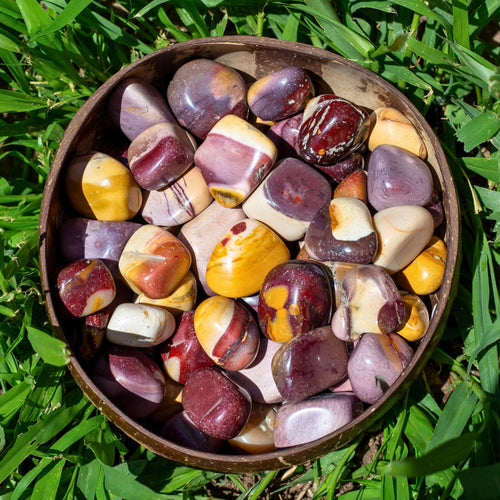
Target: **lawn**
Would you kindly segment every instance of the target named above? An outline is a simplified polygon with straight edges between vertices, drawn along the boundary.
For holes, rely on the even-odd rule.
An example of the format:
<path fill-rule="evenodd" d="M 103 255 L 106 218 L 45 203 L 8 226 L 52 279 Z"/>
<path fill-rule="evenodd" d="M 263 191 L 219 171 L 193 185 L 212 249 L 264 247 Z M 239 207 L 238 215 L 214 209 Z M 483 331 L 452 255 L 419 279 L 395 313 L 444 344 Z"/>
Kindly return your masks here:
<path fill-rule="evenodd" d="M 499 287 L 500 235 L 499 151 L 500 141 L 500 40 L 498 20 L 500 0 L 358 0 L 232 1 L 204 0 L 138 1 L 51 0 L 0 0 L 0 499 L 114 499 L 295 498 L 388 499 L 431 498 L 499 499 L 500 493 Z M 44 184 L 60 140 L 71 118 L 97 87 L 125 65 L 160 48 L 194 38 L 234 34 L 270 37 L 307 43 L 335 52 L 377 73 L 403 92 L 426 118 L 442 144 L 455 181 L 461 210 L 462 238 L 458 289 L 443 337 L 426 368 L 406 396 L 373 427 L 350 444 L 311 463 L 283 470 L 243 475 L 208 472 L 179 465 L 157 456 L 134 442 L 101 415 L 82 394 L 65 365 L 66 357 L 59 341 L 52 336 L 44 306 L 38 270 L 38 221 Z"/>

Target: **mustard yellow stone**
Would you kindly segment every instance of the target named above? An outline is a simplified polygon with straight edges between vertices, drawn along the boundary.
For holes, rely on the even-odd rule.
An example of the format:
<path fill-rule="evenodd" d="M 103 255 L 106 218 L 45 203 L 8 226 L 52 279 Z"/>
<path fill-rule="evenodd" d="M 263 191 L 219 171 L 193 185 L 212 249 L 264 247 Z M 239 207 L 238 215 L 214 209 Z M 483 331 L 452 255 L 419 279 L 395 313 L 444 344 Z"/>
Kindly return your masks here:
<path fill-rule="evenodd" d="M 409 341 L 416 341 L 423 337 L 427 331 L 430 322 L 429 313 L 424 303 L 420 297 L 414 294 L 408 293 L 402 293 L 401 298 L 403 302 L 405 312 L 404 317 L 400 325 L 396 331 L 400 336 Z"/>
<path fill-rule="evenodd" d="M 280 285 L 267 289 L 263 294 L 264 302 L 270 307 L 276 310 L 275 318 L 267 322 L 267 333 L 270 339 L 277 342 L 286 342 L 290 340 L 294 337 L 292 327 L 289 318 L 289 314 L 296 315 L 297 311 L 293 311 L 298 309 L 297 304 L 291 304 L 288 310 L 285 305 L 288 298 L 289 290 L 285 285 Z"/>
<path fill-rule="evenodd" d="M 409 264 L 398 273 L 395 280 L 400 288 L 414 293 L 418 295 L 426 295 L 435 292 L 441 285 L 443 280 L 447 255 L 447 249 L 445 244 L 440 238 L 433 236 L 428 244 L 418 256 Z"/>
<path fill-rule="evenodd" d="M 275 233 L 262 223 L 251 219 L 246 219 L 234 226 L 216 245 L 208 262 L 206 274 L 206 280 L 208 285 L 216 294 L 233 298 L 249 296 L 258 293 L 268 272 L 277 265 L 290 259 L 290 254 L 286 245 Z"/>
<path fill-rule="evenodd" d="M 92 219 L 112 221 L 124 221 L 133 218 L 141 208 L 142 200 L 142 191 L 135 181 L 129 169 L 117 160 L 103 153 L 95 152 L 77 157 L 70 163 L 66 176 L 66 191 L 71 204 L 79 214 Z"/>
<path fill-rule="evenodd" d="M 193 310 L 195 307 L 197 295 L 197 283 L 194 275 L 190 270 L 188 272 L 177 287 L 171 294 L 164 298 L 157 299 L 153 299 L 142 293 L 138 295 L 135 301 L 137 303 L 148 304 L 158 306 L 166 309 L 174 315 L 178 315 L 182 312 Z"/>
<path fill-rule="evenodd" d="M 398 146 L 412 152 L 424 160 L 427 155 L 427 150 L 423 141 L 415 127 L 402 112 L 392 107 L 382 107 L 374 111 L 372 118 L 374 118 L 375 122 L 368 140 L 368 147 L 372 152 L 378 145 L 387 144 Z"/>

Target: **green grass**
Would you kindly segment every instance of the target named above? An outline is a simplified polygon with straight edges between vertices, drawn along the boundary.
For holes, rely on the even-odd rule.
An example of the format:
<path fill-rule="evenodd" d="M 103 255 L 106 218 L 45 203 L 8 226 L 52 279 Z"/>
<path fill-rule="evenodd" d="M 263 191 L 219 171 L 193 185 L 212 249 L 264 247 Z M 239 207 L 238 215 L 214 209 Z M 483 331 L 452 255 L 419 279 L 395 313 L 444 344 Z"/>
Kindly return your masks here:
<path fill-rule="evenodd" d="M 213 498 L 230 485 L 236 499 L 278 498 L 295 488 L 311 486 L 315 498 L 368 499 L 452 498 L 491 499 L 500 497 L 499 291 L 500 207 L 499 179 L 500 107 L 499 37 L 492 41 L 487 34 L 498 30 L 499 0 L 359 0 L 231 1 L 205 0 L 139 1 L 47 0 L 0 0 L 0 392 L 0 499 L 115 499 L 192 499 Z M 248 476 L 226 475 L 184 467 L 152 454 L 123 435 L 85 399 L 64 366 L 66 355 L 62 345 L 51 336 L 41 293 L 37 257 L 37 226 L 43 185 L 64 130 L 75 112 L 100 84 L 129 62 L 176 41 L 225 34 L 260 35 L 308 43 L 337 52 L 382 75 L 407 95 L 427 119 L 442 143 L 457 187 L 462 213 L 462 261 L 457 296 L 442 340 L 426 370 L 409 392 L 373 429 L 344 448 L 328 454 L 308 466 Z M 383 435 L 383 444 L 369 460 L 361 460 L 371 435 Z M 448 380 L 447 393 L 441 394 L 438 387 Z"/>

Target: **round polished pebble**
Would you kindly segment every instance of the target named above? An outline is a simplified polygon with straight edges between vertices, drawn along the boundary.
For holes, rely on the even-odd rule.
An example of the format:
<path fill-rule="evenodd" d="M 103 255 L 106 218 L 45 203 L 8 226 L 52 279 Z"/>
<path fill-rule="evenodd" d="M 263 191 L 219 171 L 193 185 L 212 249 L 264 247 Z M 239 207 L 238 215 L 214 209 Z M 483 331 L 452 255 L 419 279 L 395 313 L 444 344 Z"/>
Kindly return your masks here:
<path fill-rule="evenodd" d="M 222 205 L 229 208 L 235 207 L 244 201 L 256 188 L 272 168 L 277 157 L 277 151 L 272 141 L 259 130 L 243 119 L 233 115 L 228 115 L 217 122 L 195 153 L 195 163 L 201 170 L 212 196 Z"/>
<path fill-rule="evenodd" d="M 165 393 L 165 378 L 159 366 L 143 351 L 137 348 L 121 346 L 110 344 L 105 352 L 101 353 L 96 362 L 93 373 L 93 379 L 96 384 L 110 399 L 114 403 L 130 417 L 136 419 L 145 418 L 159 408 Z"/>
<path fill-rule="evenodd" d="M 208 263 L 206 273 L 207 285 L 217 294 L 233 298 L 253 295 L 259 291 L 268 272 L 277 265 L 289 259 L 290 255 L 288 248 L 278 236 L 270 229 L 260 222 L 250 219 L 246 219 L 231 228 L 215 247 Z"/>
<path fill-rule="evenodd" d="M 185 411 L 181 411 L 168 419 L 162 427 L 160 434 L 167 439 L 179 445 L 195 450 L 204 452 L 215 453 L 220 452 L 224 444 L 224 440 L 210 436 L 196 427 L 191 420 Z"/>
<path fill-rule="evenodd" d="M 355 198 L 342 197 L 331 200 L 330 205 L 326 205 L 319 210 L 311 222 L 305 236 L 305 247 L 308 254 L 315 259 L 322 261 L 339 261 L 366 264 L 372 261 L 377 250 L 378 240 L 372 221 L 372 217 L 368 208 L 362 201 Z"/>
<path fill-rule="evenodd" d="M 348 100 L 332 94 L 323 94 L 310 100 L 305 108 L 297 142 L 299 156 L 308 162 L 317 165 L 331 165 L 357 150 L 367 139 L 370 127 L 368 114 L 360 107 Z"/>
<path fill-rule="evenodd" d="M 193 219 L 182 226 L 178 234 L 178 238 L 189 250 L 193 258 L 191 267 L 198 279 L 205 293 L 209 296 L 215 295 L 214 291 L 210 289 L 206 282 L 206 271 L 208 262 L 216 245 L 234 225 L 244 220 L 246 217 L 243 211 L 237 208 L 232 209 L 224 207 L 214 200 L 207 208 Z"/>
<path fill-rule="evenodd" d="M 195 311 L 191 310 L 183 313 L 175 333 L 170 342 L 163 344 L 160 349 L 160 353 L 166 373 L 175 381 L 184 384 L 193 373 L 199 368 L 206 366 L 213 366 L 215 363 L 205 352 L 200 344 L 195 332 L 194 323 L 194 317 Z"/>
<path fill-rule="evenodd" d="M 279 342 L 275 342 L 263 336 L 260 340 L 259 349 L 253 362 L 246 368 L 236 371 L 227 371 L 226 374 L 233 382 L 247 391 L 253 401 L 260 403 L 269 403 L 267 404 L 280 403 L 284 400 L 277 388 L 272 373 L 271 365 L 273 357 L 276 352 L 283 344 Z"/>
<path fill-rule="evenodd" d="M 278 121 L 270 127 L 267 133 L 267 137 L 269 137 L 275 145 L 277 149 L 279 158 L 295 157 L 297 154 L 296 148 L 298 133 L 302 119 L 302 113 L 298 114 L 283 120 Z"/>
<path fill-rule="evenodd" d="M 423 301 L 419 296 L 411 293 L 401 292 L 401 297 L 405 311 L 403 319 L 400 326 L 396 330 L 395 332 L 408 341 L 414 341 L 418 340 L 424 336 L 428 329 L 430 319 L 428 310 Z"/>
<path fill-rule="evenodd" d="M 285 404 L 280 407 L 275 417 L 274 424 L 274 441 L 277 448 L 285 448 L 310 442 L 323 437 L 350 423 L 355 418 L 363 412 L 363 405 L 353 394 L 321 394 L 298 402 Z"/>
<path fill-rule="evenodd" d="M 196 427 L 213 437 L 220 439 L 231 439 L 238 435 L 244 427 L 249 417 L 251 409 L 250 397 L 226 377 L 220 369 L 213 367 L 204 367 L 196 371 L 187 381 L 183 390 L 183 408 Z"/>
<path fill-rule="evenodd" d="M 317 168 L 322 171 L 334 180 L 335 182 L 340 183 L 350 174 L 358 170 L 364 169 L 364 158 L 362 154 L 358 152 L 354 152 L 343 159 L 331 165 L 313 165 Z"/>
<path fill-rule="evenodd" d="M 274 451 L 275 447 L 274 442 L 274 431 L 273 433 L 275 415 L 277 410 L 276 406 L 271 405 L 253 404 L 249 419 L 242 431 L 235 437 L 227 441 L 229 445 L 236 450 L 251 454 L 264 453 L 268 453 Z"/>
<path fill-rule="evenodd" d="M 348 175 L 336 188 L 333 195 L 334 198 L 345 197 L 357 198 L 366 204 L 368 202 L 367 191 L 367 176 L 365 170 L 358 169 Z"/>
<path fill-rule="evenodd" d="M 374 265 L 358 265 L 346 273 L 342 282 L 342 291 L 341 303 L 334 313 L 332 320 L 332 328 L 335 335 L 344 341 L 355 341 L 364 333 L 385 334 L 393 331 L 400 325 L 404 315 L 404 309 L 399 292 L 390 275 L 383 269 Z"/>
<path fill-rule="evenodd" d="M 144 348 L 156 346 L 169 338 L 173 333 L 175 329 L 175 320 L 172 314 L 160 307 L 145 304 L 127 303 L 122 303 L 117 306 L 112 315 L 109 321 L 106 332 L 106 337 L 109 342 L 119 345 Z"/>
<path fill-rule="evenodd" d="M 128 151 L 129 166 L 135 180 L 142 188 L 150 191 L 164 188 L 182 176 L 191 166 L 193 162 L 195 147 L 194 141 L 180 125 L 169 123 L 159 123 L 145 130 L 134 139 L 130 145 Z"/>
<path fill-rule="evenodd" d="M 391 107 L 383 107 L 375 110 L 373 114 L 375 119 L 368 141 L 368 147 L 371 152 L 379 145 L 388 144 L 403 148 L 424 159 L 427 155 L 425 144 L 414 126 L 403 113 L 396 109 Z"/>
<path fill-rule="evenodd" d="M 420 206 L 414 205 L 402 205 L 388 208 L 376 213 L 373 217 L 373 224 L 377 233 L 379 245 L 373 263 L 385 269 L 392 274 L 408 265 L 423 249 L 431 238 L 434 230 L 434 219 L 428 210 Z"/>
<path fill-rule="evenodd" d="M 107 104 L 108 113 L 112 120 L 132 142 L 141 132 L 156 124 L 164 122 L 175 123 L 175 119 L 170 110 L 165 99 L 157 89 L 148 82 L 139 78 L 127 78 L 116 85 L 110 94 Z"/>
<path fill-rule="evenodd" d="M 92 361 L 98 354 L 103 342 L 108 322 L 111 315 L 111 311 L 109 307 L 107 307 L 99 311 L 83 318 L 83 323 L 79 337 L 78 348 L 80 354 L 83 360 L 87 362 Z"/>
<path fill-rule="evenodd" d="M 297 66 L 288 66 L 267 75 L 259 79 L 249 87 L 247 97 L 248 105 L 253 114 L 259 118 L 265 120 L 278 121 L 290 117 L 303 109 L 309 99 L 313 97 L 314 91 L 313 83 L 305 70 Z"/>
<path fill-rule="evenodd" d="M 398 285 L 405 290 L 410 291 L 418 295 L 427 295 L 434 292 L 441 286 L 444 276 L 447 254 L 447 249 L 444 241 L 433 235 L 429 242 L 419 255 L 409 264 L 395 275 L 395 280 Z"/>
<path fill-rule="evenodd" d="M 119 268 L 122 275 L 128 284 L 135 293 L 144 293 L 149 297 L 155 299 L 163 298 L 169 295 L 180 283 L 189 270 L 191 263 L 191 256 L 189 252 L 179 239 L 167 231 L 155 225 L 144 225 L 132 235 L 124 248 L 119 261 Z"/>
<path fill-rule="evenodd" d="M 144 193 L 144 200 L 141 212 L 141 216 L 147 223 L 167 227 L 173 227 L 186 223 L 207 208 L 213 200 L 206 183 L 199 168 L 193 167 L 178 179 L 166 188 L 161 190 L 155 190 Z"/>
<path fill-rule="evenodd" d="M 214 296 L 206 299 L 196 308 L 194 316 L 194 329 L 199 342 L 206 354 L 220 366 L 228 370 L 236 371 L 247 367 L 255 358 L 258 352 L 260 337 L 260 330 L 250 310 L 242 303 L 226 297 Z"/>
<path fill-rule="evenodd" d="M 245 119 L 248 111 L 246 96 L 246 86 L 244 80 L 236 70 L 225 65 L 209 59 L 196 59 L 183 64 L 176 72 L 168 85 L 167 94 L 167 100 L 173 112 L 180 124 L 200 139 L 205 139 L 208 133 L 217 122 L 225 116 L 231 114 Z"/>
<path fill-rule="evenodd" d="M 286 401 L 298 401 L 327 389 L 347 376 L 347 365 L 348 355 L 346 343 L 334 336 L 330 326 L 326 326 L 303 333 L 282 346 L 275 354 L 272 363 L 273 376 L 278 389 Z"/>
<path fill-rule="evenodd" d="M 91 219 L 114 221 L 123 221 L 131 219 L 139 212 L 142 202 L 142 191 L 134 179 L 129 169 L 119 161 L 103 153 L 95 152 L 75 157 L 70 163 L 66 175 L 65 183 L 67 195 L 72 206 L 78 214 Z"/>
<path fill-rule="evenodd" d="M 298 240 L 304 235 L 310 222 L 319 209 L 330 201 L 332 194 L 330 185 L 326 179 L 312 167 L 298 159 L 292 158 L 286 158 L 276 166 L 249 198 L 243 203 L 242 208 L 247 216 L 260 221 L 266 224 L 283 238 L 289 241 Z"/>
<path fill-rule="evenodd" d="M 189 311 L 195 308 L 197 296 L 197 282 L 194 274 L 190 270 L 182 279 L 177 287 L 170 294 L 163 298 L 157 299 L 153 299 L 142 293 L 138 295 L 135 300 L 136 303 L 144 304 L 148 304 L 164 308 L 175 316 L 185 311 Z"/>
<path fill-rule="evenodd" d="M 368 162 L 367 177 L 367 191 L 369 203 L 378 211 L 394 206 L 403 205 L 417 205 L 424 206 L 430 202 L 433 191 L 433 182 L 430 169 L 422 159 L 402 148 L 390 145 L 380 145 L 371 154 Z"/>
<path fill-rule="evenodd" d="M 331 285 L 326 269 L 319 263 L 308 261 L 292 260 L 278 265 L 269 272 L 260 290 L 258 310 L 258 319 L 262 333 L 272 340 L 279 342 L 286 342 L 299 335 L 310 330 L 323 326 L 329 322 L 333 300 L 331 290 Z"/>
<path fill-rule="evenodd" d="M 361 401 L 371 404 L 377 401 L 391 386 L 395 382 L 412 359 L 413 351 L 409 345 L 400 337 L 396 334 L 391 333 L 384 335 L 379 335 L 371 333 L 364 333 L 349 357 L 348 368 L 348 374 L 355 394 Z"/>
<path fill-rule="evenodd" d="M 57 276 L 57 288 L 61 299 L 66 308 L 73 316 L 82 317 L 93 314 L 111 304 L 115 297 L 116 293 L 116 288 L 114 279 L 110 271 L 104 263 L 97 259 L 80 259 L 69 264 L 60 271 Z"/>

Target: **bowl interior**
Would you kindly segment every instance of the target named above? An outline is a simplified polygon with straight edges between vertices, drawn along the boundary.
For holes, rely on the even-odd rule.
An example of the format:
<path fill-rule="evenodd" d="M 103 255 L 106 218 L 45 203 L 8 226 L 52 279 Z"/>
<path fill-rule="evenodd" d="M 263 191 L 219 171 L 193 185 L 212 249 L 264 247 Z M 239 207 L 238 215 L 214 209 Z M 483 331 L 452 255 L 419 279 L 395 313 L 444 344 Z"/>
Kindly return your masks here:
<path fill-rule="evenodd" d="M 282 468 L 314 459 L 345 444 L 380 418 L 407 390 L 422 369 L 442 334 L 456 284 L 455 268 L 458 256 L 459 220 L 456 191 L 445 157 L 437 139 L 429 125 L 409 100 L 383 79 L 362 67 L 324 50 L 307 45 L 257 37 L 219 37 L 185 42 L 160 50 L 137 61 L 118 72 L 97 90 L 81 108 L 69 125 L 60 144 L 45 187 L 40 220 L 40 262 L 42 282 L 50 321 L 57 333 L 68 345 L 72 353 L 69 367 L 75 379 L 92 403 L 129 436 L 159 455 L 194 467 L 227 472 L 253 472 Z M 334 93 L 370 110 L 385 106 L 391 106 L 401 111 L 414 125 L 424 140 L 428 153 L 427 163 L 432 170 L 435 187 L 441 194 L 444 211 L 444 221 L 437 234 L 447 243 L 448 256 L 443 284 L 438 292 L 429 297 L 432 313 L 428 332 L 415 349 L 415 355 L 403 374 L 383 397 L 350 424 L 327 436 L 311 443 L 269 453 L 254 455 L 220 455 L 195 451 L 166 440 L 130 418 L 111 402 L 92 382 L 73 350 L 73 327 L 60 308 L 55 280 L 62 259 L 58 252 L 57 231 L 61 223 L 70 213 L 64 191 L 65 170 L 72 156 L 89 150 L 112 151 L 115 144 L 121 140 L 121 134 L 111 123 L 106 112 L 106 100 L 111 90 L 123 79 L 134 76 L 147 80 L 164 92 L 176 69 L 184 63 L 195 58 L 210 58 L 237 69 L 249 83 L 284 66 L 297 65 L 309 70 L 318 93 Z"/>

